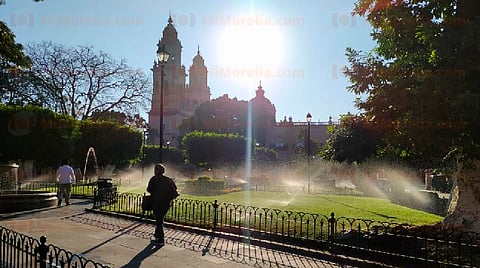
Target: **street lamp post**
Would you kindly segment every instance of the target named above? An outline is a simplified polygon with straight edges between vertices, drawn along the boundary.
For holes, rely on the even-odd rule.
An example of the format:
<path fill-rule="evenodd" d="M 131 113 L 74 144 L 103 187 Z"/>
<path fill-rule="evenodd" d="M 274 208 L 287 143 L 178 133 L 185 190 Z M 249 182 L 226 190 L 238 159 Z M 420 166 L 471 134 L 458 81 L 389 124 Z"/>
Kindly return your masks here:
<path fill-rule="evenodd" d="M 145 149 L 147 144 L 147 140 L 148 126 L 146 123 L 143 127 L 143 141 L 142 158 L 142 163 L 141 167 L 142 171 L 142 181 L 144 178 L 144 170 L 146 154 Z"/>
<path fill-rule="evenodd" d="M 158 49 L 157 53 L 158 63 L 160 65 L 161 69 L 161 79 L 160 100 L 160 112 L 159 139 L 159 143 L 160 147 L 159 154 L 159 163 L 163 162 L 162 154 L 163 146 L 163 121 L 164 117 L 163 113 L 164 107 L 164 75 L 165 77 L 164 68 L 165 66 L 168 61 L 170 55 L 169 53 L 165 51 L 165 46 L 163 45 Z"/>
<path fill-rule="evenodd" d="M 307 113 L 306 117 L 307 123 L 307 139 L 306 144 L 307 162 L 307 191 L 309 195 L 310 193 L 310 160 L 311 152 L 310 139 L 310 135 L 311 123 L 312 117 L 310 113 Z"/>

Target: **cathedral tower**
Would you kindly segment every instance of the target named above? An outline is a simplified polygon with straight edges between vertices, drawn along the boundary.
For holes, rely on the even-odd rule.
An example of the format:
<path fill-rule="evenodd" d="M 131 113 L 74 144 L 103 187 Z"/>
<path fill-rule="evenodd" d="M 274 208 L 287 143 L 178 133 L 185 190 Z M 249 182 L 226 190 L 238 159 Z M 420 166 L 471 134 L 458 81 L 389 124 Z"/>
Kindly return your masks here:
<path fill-rule="evenodd" d="M 203 58 L 200 54 L 200 51 L 198 47 L 197 51 L 197 55 L 193 59 L 193 63 L 189 70 L 189 85 L 188 92 L 190 103 L 187 107 L 193 113 L 195 108 L 200 104 L 210 101 L 210 90 L 207 84 L 207 74 L 208 72 Z"/>
<path fill-rule="evenodd" d="M 210 90 L 207 84 L 207 69 L 201 56 L 199 49 L 193 60 L 193 64 L 190 69 L 190 76 L 189 78 L 190 86 L 186 85 L 186 79 L 187 75 L 185 66 L 181 62 L 182 45 L 178 37 L 177 29 L 175 29 L 173 19 L 169 15 L 168 22 L 163 31 L 163 34 L 157 45 L 157 51 L 163 47 L 170 55 L 168 62 L 164 67 L 164 75 L 163 132 L 163 140 L 173 145 L 177 145 L 180 141 L 179 132 L 179 127 L 183 121 L 191 116 L 196 108 L 201 104 L 210 100 Z M 152 70 L 153 72 L 153 88 L 151 108 L 149 115 L 149 143 L 159 144 L 160 138 L 160 113 L 161 101 L 160 97 L 161 85 L 161 67 L 155 59 Z"/>

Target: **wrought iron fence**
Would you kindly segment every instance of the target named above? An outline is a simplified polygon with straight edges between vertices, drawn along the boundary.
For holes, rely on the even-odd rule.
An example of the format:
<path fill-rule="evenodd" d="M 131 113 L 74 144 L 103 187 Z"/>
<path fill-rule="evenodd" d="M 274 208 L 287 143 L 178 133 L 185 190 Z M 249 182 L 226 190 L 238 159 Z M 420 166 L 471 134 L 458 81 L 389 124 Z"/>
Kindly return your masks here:
<path fill-rule="evenodd" d="M 179 198 L 173 201 L 165 219 L 170 222 L 247 236 L 261 239 L 265 241 L 274 241 L 318 249 L 329 250 L 352 255 L 405 263 L 415 263 L 445 265 L 457 265 L 471 267 L 480 266 L 480 234 L 460 232 L 433 227 L 429 229 L 406 224 L 387 222 L 382 222 L 344 217 L 336 217 L 333 212 L 330 216 L 325 215 L 256 207 L 227 203 L 202 201 Z M 132 215 L 142 217 L 153 218 L 152 212 L 144 212 L 141 208 L 143 194 L 107 192 L 97 191 L 94 198 L 94 209 Z"/>
<path fill-rule="evenodd" d="M 42 268 L 51 267 L 62 267 L 60 268 L 79 267 L 107 268 L 109 267 L 102 264 L 88 259 L 83 256 L 81 256 L 55 246 L 46 244 L 46 237 L 42 236 L 39 240 L 0 226 L 0 267 L 38 267 Z"/>
<path fill-rule="evenodd" d="M 30 181 L 25 181 L 18 184 L 18 191 L 39 191 L 54 192 L 58 192 L 58 183 L 52 182 Z M 81 183 L 72 185 L 71 195 L 74 197 L 93 197 L 95 190 L 97 187 L 97 183 Z"/>
<path fill-rule="evenodd" d="M 426 264 L 435 264 L 444 267 L 452 266 L 471 267 L 480 267 L 480 234 L 471 232 L 463 232 L 450 229 L 446 229 L 439 226 L 417 226 L 406 224 L 373 221 L 369 220 L 341 217 L 335 219 L 334 226 L 334 242 L 336 247 L 340 250 L 347 253 L 361 254 L 363 252 L 368 252 L 374 256 L 382 258 L 395 258 L 400 261 L 417 263 L 422 262 Z"/>
<path fill-rule="evenodd" d="M 289 193 L 293 192 L 297 193 L 302 192 L 306 193 L 309 189 L 311 194 L 332 194 L 339 195 L 358 196 L 362 196 L 365 194 L 353 188 L 341 187 L 328 187 L 315 185 L 311 185 L 308 190 L 306 186 L 282 185 L 256 184 L 252 184 L 249 188 L 250 191 L 256 191 L 279 192 L 289 192 Z"/>

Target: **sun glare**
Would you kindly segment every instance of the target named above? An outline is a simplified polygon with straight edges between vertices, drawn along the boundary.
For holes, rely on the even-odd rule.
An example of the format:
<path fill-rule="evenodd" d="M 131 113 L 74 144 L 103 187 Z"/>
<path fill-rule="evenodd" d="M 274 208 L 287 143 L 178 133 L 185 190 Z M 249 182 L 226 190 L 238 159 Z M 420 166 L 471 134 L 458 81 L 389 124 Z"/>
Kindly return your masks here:
<path fill-rule="evenodd" d="M 246 25 L 244 26 L 231 26 L 225 27 L 219 38 L 219 50 L 218 48 L 219 57 L 223 65 L 222 68 L 229 68 L 233 69 L 240 68 L 279 68 L 283 60 L 284 54 L 284 43 L 282 34 L 278 26 L 252 26 Z"/>

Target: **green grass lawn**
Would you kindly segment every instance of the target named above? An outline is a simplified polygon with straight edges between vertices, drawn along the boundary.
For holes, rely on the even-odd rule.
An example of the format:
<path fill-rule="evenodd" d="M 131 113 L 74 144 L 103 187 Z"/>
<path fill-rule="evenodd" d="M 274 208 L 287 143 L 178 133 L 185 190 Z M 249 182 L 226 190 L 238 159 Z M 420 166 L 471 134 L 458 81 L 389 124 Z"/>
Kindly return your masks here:
<path fill-rule="evenodd" d="M 316 195 L 279 193 L 267 192 L 239 192 L 218 196 L 201 196 L 181 195 L 182 198 L 210 201 L 214 201 L 246 205 L 265 208 L 273 208 L 292 211 L 314 213 L 326 215 L 330 215 L 331 211 L 335 213 L 336 218 L 343 217 L 362 219 L 367 219 L 377 221 L 404 223 L 409 223 L 417 225 L 430 224 L 441 221 L 443 217 L 409 208 L 391 203 L 389 200 L 378 198 L 354 196 L 326 195 L 320 194 Z"/>
<path fill-rule="evenodd" d="M 336 218 L 343 217 L 372 220 L 385 222 L 408 223 L 416 225 L 433 224 L 441 221 L 443 217 L 433 214 L 394 204 L 388 200 L 380 198 L 353 196 L 327 195 L 322 194 L 310 195 L 301 193 L 297 194 L 270 192 L 249 192 L 243 191 L 229 194 L 210 196 L 198 196 L 181 194 L 180 198 L 208 201 L 218 200 L 219 203 L 230 203 L 253 206 L 255 207 L 276 209 L 317 214 L 330 215 L 331 211 L 335 213 Z M 118 191 L 122 192 L 126 191 L 131 192 L 141 193 L 145 192 L 145 187 L 120 187 Z"/>

